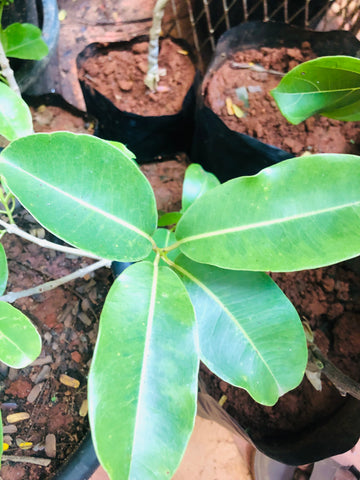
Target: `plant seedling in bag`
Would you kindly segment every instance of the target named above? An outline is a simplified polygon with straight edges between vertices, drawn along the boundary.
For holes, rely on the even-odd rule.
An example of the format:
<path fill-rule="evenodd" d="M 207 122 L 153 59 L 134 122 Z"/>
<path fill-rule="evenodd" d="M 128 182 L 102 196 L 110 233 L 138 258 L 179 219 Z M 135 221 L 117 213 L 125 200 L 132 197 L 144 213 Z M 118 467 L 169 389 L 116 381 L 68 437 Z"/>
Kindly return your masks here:
<path fill-rule="evenodd" d="M 358 156 L 321 154 L 288 160 L 266 169 L 254 176 L 241 177 L 222 183 L 195 163 L 187 169 L 184 182 L 181 211 L 158 219 L 155 197 L 150 185 L 125 146 L 85 135 L 67 133 L 31 134 L 28 107 L 5 86 L 0 91 L 1 104 L 5 100 L 11 108 L 0 112 L 0 131 L 11 143 L 0 153 L 0 175 L 8 200 L 14 196 L 48 230 L 71 245 L 68 251 L 96 259 L 93 269 L 115 261 L 132 263 L 114 282 L 107 296 L 100 319 L 99 332 L 90 371 L 88 386 L 89 416 L 93 440 L 98 458 L 112 480 L 171 478 L 181 460 L 193 428 L 196 411 L 199 360 L 203 361 L 215 374 L 233 385 L 246 389 L 257 402 L 273 406 L 281 395 L 296 387 L 302 381 L 307 361 L 307 345 L 303 328 L 295 308 L 266 272 L 299 270 L 319 267 L 357 256 L 360 252 L 360 164 Z M 26 234 L 13 224 L 11 208 L 4 208 L 9 220 L 0 222 L 4 231 Z M 6 263 L 2 254 L 2 285 L 5 289 Z"/>

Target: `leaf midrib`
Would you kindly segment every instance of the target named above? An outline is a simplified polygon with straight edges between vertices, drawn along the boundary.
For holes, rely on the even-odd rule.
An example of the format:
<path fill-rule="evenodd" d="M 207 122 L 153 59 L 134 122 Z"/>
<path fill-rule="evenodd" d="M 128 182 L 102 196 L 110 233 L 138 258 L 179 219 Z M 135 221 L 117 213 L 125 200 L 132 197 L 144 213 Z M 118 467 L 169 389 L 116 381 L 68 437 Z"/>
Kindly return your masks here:
<path fill-rule="evenodd" d="M 278 224 L 299 220 L 305 218 L 309 218 L 343 209 L 356 207 L 360 205 L 360 199 L 359 201 L 343 204 L 338 206 L 321 209 L 300 214 L 263 221 L 235 227 L 224 228 L 224 229 L 207 232 L 182 238 L 176 244 L 176 246 L 186 243 L 212 237 L 241 232 L 244 231 L 251 230 L 263 227 L 267 227 Z"/>
<path fill-rule="evenodd" d="M 236 319 L 234 315 L 231 312 L 224 304 L 217 295 L 204 284 L 196 277 L 189 272 L 189 271 L 177 264 L 172 264 L 178 271 L 186 276 L 205 292 L 209 297 L 213 299 L 228 316 L 235 325 L 241 332 L 252 348 L 255 353 L 259 357 L 263 364 L 266 368 L 277 386 L 279 392 L 281 393 L 282 389 L 270 367 L 256 346 L 240 323 Z"/>
<path fill-rule="evenodd" d="M 95 212 L 136 233 L 147 239 L 152 243 L 152 237 L 134 225 L 126 221 L 87 202 L 49 183 L 45 179 L 40 178 L 33 174 L 10 162 L 3 158 L 2 161 L 9 166 L 14 169 L 19 171 L 25 175 L 47 186 L 47 187 L 81 205 Z"/>
<path fill-rule="evenodd" d="M 157 262 L 153 262 L 153 276 L 150 296 L 148 316 L 147 315 L 146 331 L 143 354 L 143 361 L 139 381 L 139 389 L 137 407 L 134 425 L 133 445 L 132 446 L 131 456 L 133 456 L 133 451 L 136 444 L 136 438 L 139 420 L 139 416 L 140 408 L 143 403 L 145 381 L 147 369 L 147 362 L 149 359 L 151 351 L 150 344 L 151 346 L 151 339 L 153 331 L 153 326 L 155 311 L 156 299 L 156 295 L 158 283 L 159 267 Z M 130 473 L 129 478 L 131 478 L 131 471 L 133 463 L 131 461 L 130 466 Z"/>

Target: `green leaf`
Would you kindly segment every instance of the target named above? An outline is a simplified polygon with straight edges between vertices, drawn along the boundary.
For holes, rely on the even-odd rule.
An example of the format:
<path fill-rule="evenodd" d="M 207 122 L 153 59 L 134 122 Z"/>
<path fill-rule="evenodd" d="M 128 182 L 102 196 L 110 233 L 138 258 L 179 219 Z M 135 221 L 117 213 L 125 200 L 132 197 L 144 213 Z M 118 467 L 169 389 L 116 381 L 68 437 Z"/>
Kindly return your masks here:
<path fill-rule="evenodd" d="M 215 187 L 220 184 L 219 180 L 211 173 L 207 172 L 198 164 L 191 164 L 186 169 L 184 181 L 183 185 L 182 202 L 182 212 L 185 212 L 189 207 L 196 199 L 200 197 L 207 191 Z"/>
<path fill-rule="evenodd" d="M 164 227 L 173 225 L 177 224 L 180 219 L 182 215 L 180 212 L 168 212 L 170 213 L 166 213 L 159 218 L 158 225 L 160 227 Z"/>
<path fill-rule="evenodd" d="M 5 302 L 0 302 L 0 361 L 14 368 L 22 368 L 30 364 L 37 358 L 41 351 L 41 339 L 35 327 L 25 315 L 13 306 Z"/>
<path fill-rule="evenodd" d="M 40 29 L 34 25 L 29 23 L 13 23 L 1 32 L 1 40 L 7 57 L 31 60 L 40 60 L 48 54 L 48 46 L 42 38 L 41 35 L 42 33 Z"/>
<path fill-rule="evenodd" d="M 30 111 L 27 105 L 20 96 L 19 96 L 4 83 L 0 82 L 0 135 L 4 136 L 7 140 L 11 141 L 23 136 L 29 135 L 33 132 L 32 123 L 32 119 Z"/>
<path fill-rule="evenodd" d="M 135 154 L 130 151 L 125 145 L 120 142 L 110 140 L 106 140 L 109 144 L 118 149 L 129 159 L 134 161 L 134 163 L 136 158 Z"/>
<path fill-rule="evenodd" d="M 196 411 L 198 360 L 194 313 L 188 294 L 177 275 L 167 267 L 159 267 L 146 261 L 129 266 L 117 279 L 110 290 L 101 315 L 99 334 L 91 367 L 88 387 L 89 415 L 93 439 L 98 458 L 112 480 L 138 479 L 157 480 L 171 478 L 181 459 L 192 430 Z"/>
<path fill-rule="evenodd" d="M 176 260 L 181 276 L 195 309 L 198 330 L 201 359 L 211 371 L 229 383 L 247 390 L 257 402 L 267 405 L 274 405 L 281 395 L 296 387 L 302 381 L 307 361 L 307 346 L 303 328 L 295 308 L 271 278 L 264 273 L 224 270 L 213 266 L 199 264 L 181 255 Z"/>
<path fill-rule="evenodd" d="M 151 251 L 153 242 L 151 236 L 155 230 L 157 222 L 156 202 L 151 186 L 136 164 L 120 151 L 99 138 L 65 132 L 59 132 L 50 134 L 36 134 L 16 140 L 5 149 L 0 156 L 0 174 L 4 176 L 11 191 L 39 222 L 57 236 L 71 244 L 104 258 L 121 261 L 135 261 L 146 257 Z"/>
<path fill-rule="evenodd" d="M 8 279 L 8 269 L 6 253 L 2 244 L 0 244 L 0 296 L 1 294 L 2 296 L 5 291 Z"/>
<path fill-rule="evenodd" d="M 321 154 L 287 160 L 263 170 L 258 175 L 234 179 L 208 192 L 194 203 L 181 218 L 176 230 L 177 245 L 184 254 L 196 261 L 230 269 L 264 271 L 289 271 L 307 269 L 332 264 L 360 254 L 360 157 L 351 155 Z"/>
<path fill-rule="evenodd" d="M 329 56 L 319 58 L 300 64 L 284 76 L 279 84 L 271 93 L 278 105 L 281 112 L 290 123 L 297 124 L 315 114 L 320 114 L 330 118 L 341 120 L 360 121 L 360 59 L 346 56 Z"/>

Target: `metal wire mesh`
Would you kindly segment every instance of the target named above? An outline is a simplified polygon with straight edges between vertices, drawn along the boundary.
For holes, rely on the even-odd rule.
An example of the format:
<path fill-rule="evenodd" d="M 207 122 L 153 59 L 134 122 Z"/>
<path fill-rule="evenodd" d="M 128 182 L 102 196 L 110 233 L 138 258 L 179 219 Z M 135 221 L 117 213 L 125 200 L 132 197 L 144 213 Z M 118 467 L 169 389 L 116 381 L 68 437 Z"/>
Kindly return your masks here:
<path fill-rule="evenodd" d="M 290 24 L 324 31 L 338 29 L 349 30 L 358 36 L 360 28 L 360 0 L 171 0 L 172 18 L 171 28 L 167 28 L 167 33 L 172 29 L 171 33 L 183 38 L 193 45 L 202 63 L 206 64 L 215 48 L 216 42 L 220 35 L 230 28 L 240 23 L 253 20 L 270 21 L 281 21 Z"/>

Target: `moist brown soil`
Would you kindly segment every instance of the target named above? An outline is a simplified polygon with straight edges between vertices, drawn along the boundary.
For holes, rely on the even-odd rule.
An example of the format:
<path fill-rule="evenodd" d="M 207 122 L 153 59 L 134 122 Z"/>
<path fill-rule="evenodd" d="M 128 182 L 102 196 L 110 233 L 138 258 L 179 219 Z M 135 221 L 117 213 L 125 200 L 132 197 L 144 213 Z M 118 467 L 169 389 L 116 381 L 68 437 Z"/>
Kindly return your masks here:
<path fill-rule="evenodd" d="M 144 84 L 144 80 L 147 70 L 148 42 L 134 43 L 130 50 L 110 49 L 104 54 L 98 54 L 85 60 L 79 70 L 79 78 L 83 80 L 113 102 L 120 110 L 144 116 L 156 116 L 177 114 L 181 109 L 183 101 L 194 79 L 195 68 L 187 52 L 169 39 L 164 39 L 161 43 L 159 58 L 159 68 L 163 70 L 165 74 L 161 78 L 156 92 L 150 92 Z"/>
<path fill-rule="evenodd" d="M 291 125 L 281 114 L 270 92 L 280 82 L 281 76 L 272 73 L 255 71 L 248 67 L 252 65 L 260 65 L 266 69 L 286 73 L 300 63 L 311 59 L 315 57 L 308 42 L 303 42 L 302 48 L 262 48 L 258 50 L 249 50 L 238 52 L 210 76 L 204 87 L 206 104 L 213 110 L 230 129 L 253 137 L 263 142 L 285 150 L 297 156 L 306 153 L 347 153 L 358 154 L 360 150 L 360 133 L 357 122 L 343 122 L 319 116 L 314 116 L 297 125 Z M 238 106 L 245 114 L 243 118 L 238 118 L 233 114 L 229 114 L 226 105 L 226 99 L 231 99 L 232 103 Z M 248 105 L 238 98 L 236 91 L 239 87 L 246 87 L 248 95 Z M 240 65 L 244 68 L 237 68 L 236 64 Z"/>
<path fill-rule="evenodd" d="M 35 457 L 49 458 L 45 446 L 47 434 L 56 434 L 56 451 L 48 467 L 32 465 L 25 462 L 15 463 L 3 459 L 0 473 L 2 480 L 43 480 L 51 478 L 67 457 L 72 454 L 89 429 L 87 416 L 80 415 L 80 408 L 86 398 L 86 381 L 97 333 L 99 316 L 107 292 L 113 280 L 110 269 L 101 269 L 86 278 L 77 280 L 51 291 L 17 300 L 14 305 L 28 315 L 40 333 L 43 343 L 41 355 L 32 365 L 21 370 L 9 369 L 4 365 L 0 365 L 0 401 L 5 431 L 9 426 L 7 414 L 26 411 L 30 415 L 29 419 L 15 424 L 17 430 L 12 433 L 5 433 L 5 440 L 10 446 L 4 454 Z M 26 289 L 53 279 L 59 278 L 88 264 L 91 260 L 71 257 L 65 254 L 40 248 L 13 235 L 6 234 L 2 241 L 7 254 L 9 266 L 9 277 L 7 292 Z M 156 192 L 158 209 L 164 212 L 178 210 L 180 206 L 181 190 L 186 164 L 185 159 L 180 157 L 163 163 L 149 164 L 141 167 Z M 91 133 L 92 127 L 87 121 L 57 107 L 44 105 L 32 110 L 35 130 L 46 132 L 59 129 L 80 133 Z M 41 236 L 44 232 L 29 214 L 20 209 L 16 215 L 16 223 L 26 231 L 35 230 Z M 60 375 L 64 373 L 80 381 L 78 389 L 60 383 Z M 17 444 L 22 440 L 32 444 L 28 450 L 23 450 Z M 52 236 L 46 233 L 46 238 L 53 240 Z"/>
<path fill-rule="evenodd" d="M 302 320 L 307 320 L 315 334 L 315 342 L 324 354 L 340 369 L 355 380 L 360 382 L 360 320 L 360 277 L 353 269 L 349 269 L 349 262 L 343 262 L 330 267 L 306 271 L 287 273 L 277 273 L 271 275 L 295 306 Z M 233 387 L 218 378 L 203 366 L 200 373 L 207 385 L 208 392 L 218 401 L 223 394 L 227 397 L 224 407 L 254 439 L 286 436 L 306 429 L 311 432 L 311 426 L 328 417 L 339 408 L 344 399 L 327 379 L 322 376 L 322 392 L 316 391 L 306 377 L 299 387 L 281 397 L 274 407 L 267 407 L 257 404 L 244 390 Z"/>

